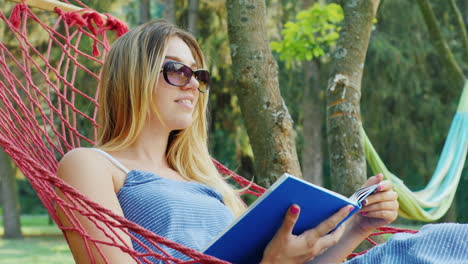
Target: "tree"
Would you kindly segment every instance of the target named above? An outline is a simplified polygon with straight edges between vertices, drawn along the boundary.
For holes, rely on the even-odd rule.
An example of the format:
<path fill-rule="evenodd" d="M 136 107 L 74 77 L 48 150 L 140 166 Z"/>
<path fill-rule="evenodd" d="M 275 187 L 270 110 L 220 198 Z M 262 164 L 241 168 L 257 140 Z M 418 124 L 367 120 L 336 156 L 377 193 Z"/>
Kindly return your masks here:
<path fill-rule="evenodd" d="M 235 90 L 238 98 L 254 154 L 255 163 L 255 173 L 260 184 L 268 186 L 281 176 L 285 171 L 300 177 L 301 175 L 295 144 L 295 133 L 293 129 L 293 121 L 280 94 L 277 73 L 277 66 L 270 49 L 266 31 L 265 0 L 244 1 L 238 0 L 227 0 L 228 18 L 228 30 L 234 76 L 237 86 Z"/>
<path fill-rule="evenodd" d="M 139 20 L 140 24 L 142 24 L 150 20 L 151 15 L 150 14 L 150 0 L 140 0 L 140 4 L 139 8 L 140 12 Z"/>
<path fill-rule="evenodd" d="M 164 7 L 163 16 L 166 19 L 170 22 L 175 24 L 176 22 L 176 14 L 175 1 L 173 0 L 162 0 L 163 2 Z"/>
<path fill-rule="evenodd" d="M 196 26 L 197 21 L 198 17 L 198 0 L 189 0 L 188 17 L 188 31 L 192 33 L 195 37 L 197 35 Z"/>
<path fill-rule="evenodd" d="M 367 169 L 360 130 L 362 126 L 360 108 L 361 84 L 365 59 L 373 23 L 379 0 L 363 0 L 361 1 L 343 1 L 344 18 L 343 27 L 333 57 L 332 68 L 327 89 L 327 134 L 331 174 L 332 188 L 342 194 L 350 194 L 365 182 Z"/>
<path fill-rule="evenodd" d="M 14 239 L 22 238 L 22 235 L 20 225 L 20 215 L 18 199 L 17 194 L 17 190 L 16 179 L 11 163 L 11 161 L 4 151 L 0 148 L 0 201 L 2 202 L 3 208 L 4 238 L 9 238 L 16 238 Z"/>
<path fill-rule="evenodd" d="M 339 28 L 337 25 L 343 18 L 342 10 L 340 6 L 335 4 L 326 5 L 320 4 L 315 4 L 311 7 L 298 13 L 294 22 L 288 22 L 282 31 L 283 39 L 281 42 L 272 42 L 272 48 L 276 51 L 280 53 L 280 59 L 285 60 L 287 66 L 292 64 L 295 61 L 303 61 L 304 86 L 302 98 L 303 128 L 302 167 L 303 175 L 305 179 L 319 185 L 323 185 L 322 172 L 323 157 L 322 148 L 322 118 L 323 110 L 322 101 L 320 97 L 321 91 L 320 86 L 319 59 L 326 54 L 330 47 L 334 45 L 338 35 Z"/>
<path fill-rule="evenodd" d="M 428 0 L 417 0 L 417 2 L 423 15 L 425 21 L 430 35 L 435 45 L 439 52 L 439 54 L 442 58 L 444 63 L 448 70 L 450 76 L 455 87 L 462 87 L 465 81 L 465 77 L 462 69 L 458 63 L 445 38 L 443 35 L 433 10 Z M 468 48 L 468 39 L 466 35 L 466 29 L 463 24 L 463 20 L 461 20 L 456 16 L 459 19 L 457 19 L 459 27 L 462 33 L 460 35 L 464 44 L 464 48 Z M 453 0 L 449 2 L 451 2 L 451 6 L 454 11 L 456 15 L 458 15 L 457 8 L 455 3 Z M 468 58 L 468 50 L 465 49 L 465 58 Z"/>

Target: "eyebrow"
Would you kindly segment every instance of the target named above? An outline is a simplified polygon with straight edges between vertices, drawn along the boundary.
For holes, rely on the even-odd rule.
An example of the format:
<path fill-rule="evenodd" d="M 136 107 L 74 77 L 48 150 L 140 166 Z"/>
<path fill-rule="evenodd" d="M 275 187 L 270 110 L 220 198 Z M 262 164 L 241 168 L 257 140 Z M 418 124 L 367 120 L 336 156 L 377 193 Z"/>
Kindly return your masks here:
<path fill-rule="evenodd" d="M 165 58 L 168 59 L 177 61 L 182 62 L 182 60 L 178 57 L 176 56 L 166 55 Z M 196 62 L 193 61 L 189 66 L 193 68 L 196 68 L 197 66 Z"/>

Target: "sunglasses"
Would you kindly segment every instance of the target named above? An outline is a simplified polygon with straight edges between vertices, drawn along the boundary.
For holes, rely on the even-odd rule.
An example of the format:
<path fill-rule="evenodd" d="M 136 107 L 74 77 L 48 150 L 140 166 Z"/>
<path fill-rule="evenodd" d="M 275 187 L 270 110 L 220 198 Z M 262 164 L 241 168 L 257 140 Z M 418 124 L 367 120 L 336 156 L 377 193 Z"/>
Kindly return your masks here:
<path fill-rule="evenodd" d="M 190 67 L 180 62 L 174 61 L 169 61 L 164 64 L 162 72 L 165 80 L 168 84 L 179 87 L 183 86 L 189 83 L 193 75 L 199 83 L 198 90 L 203 93 L 207 92 L 209 88 L 210 80 L 210 75 L 208 71 L 204 69 L 201 69 L 193 71 Z"/>

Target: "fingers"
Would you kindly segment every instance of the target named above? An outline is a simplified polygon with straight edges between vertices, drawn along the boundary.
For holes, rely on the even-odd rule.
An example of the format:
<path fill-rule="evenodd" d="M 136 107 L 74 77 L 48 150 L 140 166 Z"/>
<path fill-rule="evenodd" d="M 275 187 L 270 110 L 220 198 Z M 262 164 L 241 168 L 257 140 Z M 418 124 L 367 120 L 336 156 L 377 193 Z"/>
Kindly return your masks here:
<path fill-rule="evenodd" d="M 298 236 L 293 235 L 292 231 L 299 217 L 300 209 L 299 205 L 291 205 L 288 210 L 281 226 L 274 237 L 269 243 L 264 252 L 263 260 L 266 262 L 270 259 L 274 259 L 278 263 L 303 263 L 309 259 L 314 257 L 322 253 L 330 247 L 336 244 L 341 237 L 344 231 L 343 225 L 331 232 L 355 207 L 349 205 L 342 208 L 315 228 L 309 230 Z M 282 261 L 287 259 L 287 262 Z"/>
<path fill-rule="evenodd" d="M 364 207 L 360 210 L 361 214 L 364 215 L 366 214 L 362 214 L 362 213 L 366 212 L 367 213 L 375 211 L 387 211 L 385 210 L 392 211 L 396 211 L 398 208 L 399 207 L 397 202 L 391 201 L 387 201 L 385 202 L 381 202 L 367 206 Z"/>
<path fill-rule="evenodd" d="M 392 185 L 390 181 L 384 181 L 379 184 L 379 185 L 375 193 L 366 198 L 364 202 L 365 208 L 375 203 L 383 202 L 388 201 L 396 201 L 398 197 L 398 194 L 392 189 Z"/>
<path fill-rule="evenodd" d="M 300 211 L 300 207 L 294 204 L 289 207 L 289 208 L 287 212 L 283 221 L 282 225 L 278 231 L 278 234 L 283 236 L 287 236 L 291 234 L 295 224 L 296 223 L 299 216 Z"/>
<path fill-rule="evenodd" d="M 331 231 L 350 213 L 354 208 L 353 206 L 349 205 L 342 208 L 337 212 L 319 225 L 315 228 L 304 233 L 308 239 L 317 239 L 327 234 Z"/>
<path fill-rule="evenodd" d="M 364 187 L 380 183 L 383 179 L 383 174 L 381 173 L 378 174 L 372 177 L 370 177 L 364 185 Z"/>
<path fill-rule="evenodd" d="M 305 243 L 302 244 L 305 246 L 304 251 L 308 252 L 308 257 L 311 257 L 319 255 L 332 246 L 336 244 L 342 235 L 344 231 L 344 226 L 342 225 L 330 233 L 355 207 L 349 205 L 342 208 L 336 213 L 323 222 L 315 228 L 307 231 L 300 236 L 305 239 Z"/>
<path fill-rule="evenodd" d="M 310 244 L 307 251 L 308 253 L 306 257 L 305 258 L 310 259 L 323 253 L 328 249 L 333 246 L 337 244 L 343 234 L 345 229 L 344 225 L 340 225 L 337 229 L 330 233 L 322 237 L 315 241 L 314 245 L 311 248 Z"/>
<path fill-rule="evenodd" d="M 380 192 L 385 191 L 392 190 L 393 186 L 393 185 L 390 180 L 387 180 L 380 182 L 376 191 L 376 192 Z"/>
<path fill-rule="evenodd" d="M 398 209 L 399 205 L 397 200 L 399 195 L 392 189 L 392 183 L 387 180 L 379 183 L 378 187 L 374 194 L 370 195 L 363 203 L 364 207 L 360 211 L 360 215 L 370 218 L 378 218 L 387 223 L 393 222 L 397 218 L 398 214 Z"/>
<path fill-rule="evenodd" d="M 332 232 L 320 238 L 317 242 L 317 246 L 321 248 L 325 248 L 326 249 L 336 244 L 344 232 L 344 225 L 340 225 L 340 227 L 339 227 Z"/>
<path fill-rule="evenodd" d="M 372 218 L 376 218 L 383 219 L 390 222 L 394 220 L 398 215 L 397 211 L 391 210 L 378 210 L 380 211 L 362 212 L 361 211 L 361 215 L 367 217 Z"/>

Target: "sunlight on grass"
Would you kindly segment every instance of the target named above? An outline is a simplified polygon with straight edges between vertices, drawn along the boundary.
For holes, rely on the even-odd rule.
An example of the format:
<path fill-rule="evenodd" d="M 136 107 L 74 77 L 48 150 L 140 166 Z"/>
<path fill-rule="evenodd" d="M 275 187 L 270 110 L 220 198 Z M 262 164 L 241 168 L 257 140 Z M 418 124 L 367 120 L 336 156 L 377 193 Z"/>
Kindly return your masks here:
<path fill-rule="evenodd" d="M 29 237 L 19 240 L 10 240 L 0 239 L 0 264 L 13 264 L 17 263 L 40 264 L 73 264 L 74 262 L 65 240 L 60 236 L 55 236 L 45 237 L 39 236 L 41 237 Z"/>
<path fill-rule="evenodd" d="M 74 264 L 72 255 L 64 238 L 59 228 L 54 224 L 49 224 L 49 220 L 47 215 L 23 215 L 21 218 L 21 229 L 25 239 L 0 239 L 0 264 L 17 264 L 21 263 L 36 264 Z M 0 227 L 0 236 L 3 235 L 3 227 Z M 1 219 L 0 226 L 3 226 Z"/>
<path fill-rule="evenodd" d="M 52 235 L 57 236 L 61 236 L 62 234 L 61 230 L 54 224 L 56 223 L 49 224 L 49 220 L 47 215 L 22 215 L 20 220 L 21 222 L 21 229 L 24 236 L 48 236 Z M 0 236 L 2 236 L 4 232 L 2 219 L 0 216 Z"/>

